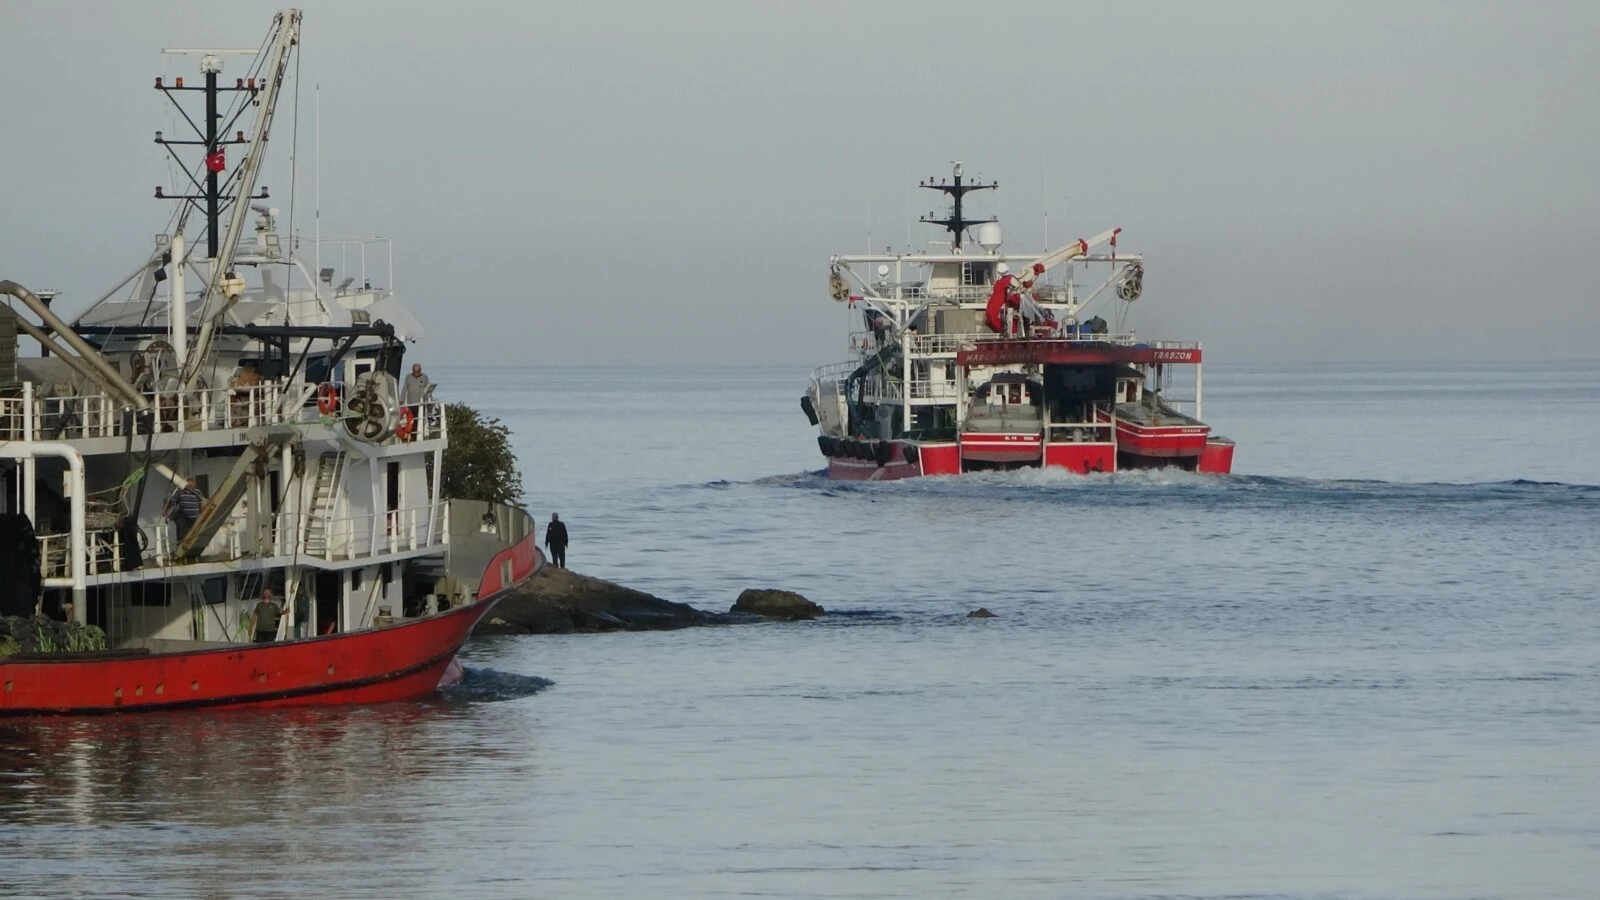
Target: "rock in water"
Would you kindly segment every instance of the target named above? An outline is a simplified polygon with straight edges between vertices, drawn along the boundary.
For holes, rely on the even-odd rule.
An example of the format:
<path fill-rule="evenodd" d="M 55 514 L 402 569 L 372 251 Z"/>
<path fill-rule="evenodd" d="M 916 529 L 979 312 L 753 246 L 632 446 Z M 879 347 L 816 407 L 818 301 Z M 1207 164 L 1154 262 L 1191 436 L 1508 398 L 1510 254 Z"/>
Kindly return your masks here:
<path fill-rule="evenodd" d="M 479 627 L 479 633 L 535 633 L 542 634 L 601 631 L 673 629 L 716 622 L 719 617 L 610 582 L 554 567 L 547 568 L 515 589 L 497 605 L 490 622 Z"/>
<path fill-rule="evenodd" d="M 981 607 L 967 614 L 967 618 L 991 618 L 998 616 L 985 608 Z"/>
<path fill-rule="evenodd" d="M 795 620 L 814 619 L 826 613 L 823 608 L 795 592 L 773 589 L 746 589 L 738 597 L 730 612 L 751 613 L 768 617 Z"/>

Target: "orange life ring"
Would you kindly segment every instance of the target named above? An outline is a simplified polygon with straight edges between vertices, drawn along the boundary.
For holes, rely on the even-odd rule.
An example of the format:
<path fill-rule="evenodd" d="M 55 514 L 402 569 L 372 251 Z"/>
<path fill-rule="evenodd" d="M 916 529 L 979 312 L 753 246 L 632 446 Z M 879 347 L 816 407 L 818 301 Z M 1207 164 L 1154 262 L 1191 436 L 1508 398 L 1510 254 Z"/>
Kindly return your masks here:
<path fill-rule="evenodd" d="M 401 406 L 400 421 L 395 430 L 396 436 L 402 439 L 409 438 L 412 433 L 415 423 L 415 415 L 410 406 Z"/>
<path fill-rule="evenodd" d="M 317 395 L 319 412 L 325 415 L 331 415 L 337 410 L 339 403 L 339 392 L 337 387 L 331 383 L 323 383 L 318 389 Z"/>

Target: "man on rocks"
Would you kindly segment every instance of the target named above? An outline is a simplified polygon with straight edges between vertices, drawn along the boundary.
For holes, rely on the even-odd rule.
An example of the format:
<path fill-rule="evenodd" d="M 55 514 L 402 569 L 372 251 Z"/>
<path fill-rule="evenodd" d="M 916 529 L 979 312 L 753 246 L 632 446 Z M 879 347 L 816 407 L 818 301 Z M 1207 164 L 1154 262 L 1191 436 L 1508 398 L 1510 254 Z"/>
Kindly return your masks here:
<path fill-rule="evenodd" d="M 565 525 L 559 519 L 559 515 L 553 513 L 546 531 L 545 545 L 549 549 L 552 562 L 559 568 L 566 569 L 565 552 L 568 542 L 568 535 Z"/>

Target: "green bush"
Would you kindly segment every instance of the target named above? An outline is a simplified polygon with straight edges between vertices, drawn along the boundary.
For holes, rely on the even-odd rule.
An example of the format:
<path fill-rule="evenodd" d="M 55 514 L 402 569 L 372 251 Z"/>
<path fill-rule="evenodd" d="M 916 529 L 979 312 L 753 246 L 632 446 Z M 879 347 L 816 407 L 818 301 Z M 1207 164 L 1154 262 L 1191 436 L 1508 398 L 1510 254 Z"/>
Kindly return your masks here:
<path fill-rule="evenodd" d="M 97 626 L 81 626 L 74 622 L 60 622 L 41 615 L 29 617 L 0 617 L 0 658 L 19 654 L 85 652 L 107 649 L 105 633 Z"/>
<path fill-rule="evenodd" d="M 516 458 L 510 447 L 510 430 L 497 418 L 486 416 L 463 403 L 452 403 L 445 406 L 449 444 L 443 455 L 442 494 L 449 499 L 478 500 L 518 505 L 522 500 L 523 488 Z"/>

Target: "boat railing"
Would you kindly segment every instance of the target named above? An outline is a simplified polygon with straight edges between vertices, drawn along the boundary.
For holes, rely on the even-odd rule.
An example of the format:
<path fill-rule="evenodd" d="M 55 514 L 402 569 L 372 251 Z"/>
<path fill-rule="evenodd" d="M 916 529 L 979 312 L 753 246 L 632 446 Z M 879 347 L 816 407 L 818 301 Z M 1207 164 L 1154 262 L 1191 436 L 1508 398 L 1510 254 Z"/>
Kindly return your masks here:
<path fill-rule="evenodd" d="M 448 543 L 449 501 L 359 516 L 280 515 L 252 539 L 242 527 L 223 528 L 192 562 L 207 563 L 293 556 L 309 561 L 342 562 L 445 547 Z M 143 568 L 165 568 L 178 564 L 174 552 L 178 542 L 174 531 L 164 520 L 139 526 L 139 565 L 130 565 L 135 561 L 118 528 L 92 528 L 86 531 L 86 574 L 92 577 Z M 48 586 L 60 586 L 70 581 L 70 535 L 64 532 L 38 535 L 42 574 Z M 295 546 L 301 518 L 320 520 L 328 539 L 321 547 Z"/>
<path fill-rule="evenodd" d="M 302 555 L 309 555 L 329 561 L 340 561 L 427 549 L 446 544 L 448 531 L 448 503 L 442 500 L 438 503 L 355 516 L 329 516 L 322 519 L 327 539 L 324 546 L 314 553 L 302 549 Z"/>
<path fill-rule="evenodd" d="M 909 336 L 908 343 L 910 352 L 915 355 L 952 355 L 965 348 L 973 347 L 980 343 L 1023 339 L 1018 336 L 1010 336 L 987 331 L 976 333 L 946 334 L 913 334 Z M 1175 341 L 1141 340 L 1134 332 L 1099 334 L 1054 334 L 1041 337 L 1050 340 L 1063 340 L 1086 346 L 1105 344 L 1121 346 L 1137 346 L 1142 344 L 1156 349 L 1197 349 L 1201 345 L 1195 341 Z"/>
<path fill-rule="evenodd" d="M 933 400 L 953 402 L 959 398 L 960 390 L 958 383 L 944 379 L 915 379 L 909 382 L 902 382 L 899 378 L 879 379 L 869 378 L 863 389 L 864 399 L 869 402 L 916 400 Z"/>
<path fill-rule="evenodd" d="M 812 371 L 811 378 L 814 382 L 819 383 L 832 380 L 839 383 L 842 390 L 842 383 L 845 378 L 861 365 L 861 360 L 852 360 L 825 365 Z"/>
<path fill-rule="evenodd" d="M 908 395 L 912 400 L 925 399 L 954 401 L 959 398 L 960 388 L 956 381 L 940 378 L 938 379 L 914 379 L 908 385 Z"/>
<path fill-rule="evenodd" d="M 338 405 L 326 414 L 318 407 L 315 392 L 301 405 L 294 398 L 307 389 L 304 385 L 273 382 L 254 385 L 145 393 L 150 403 L 151 427 L 155 433 L 233 431 L 261 425 L 331 423 L 338 419 Z M 147 432 L 135 417 L 125 414 L 125 402 L 103 393 L 56 396 L 32 396 L 32 384 L 25 384 L 22 396 L 0 398 L 0 440 L 66 440 L 125 437 Z M 445 428 L 443 403 L 432 401 L 414 406 L 412 439 L 444 438 Z M 391 437 L 385 444 L 405 439 Z"/>
<path fill-rule="evenodd" d="M 1109 418 L 1105 420 L 1073 422 L 1046 422 L 1047 439 L 1052 443 L 1109 443 L 1114 441 L 1115 420 Z"/>
<path fill-rule="evenodd" d="M 932 287 L 924 285 L 912 297 L 967 303 L 987 302 L 993 290 L 992 286 L 982 285 L 951 285 Z"/>

